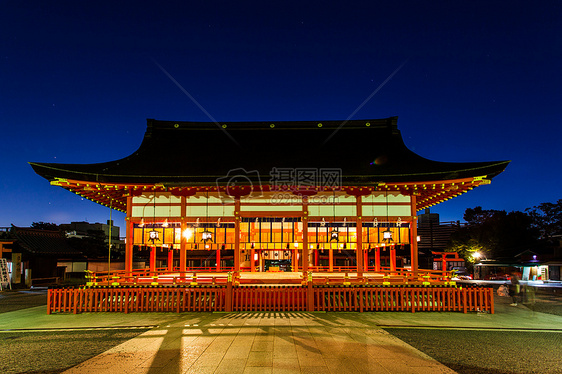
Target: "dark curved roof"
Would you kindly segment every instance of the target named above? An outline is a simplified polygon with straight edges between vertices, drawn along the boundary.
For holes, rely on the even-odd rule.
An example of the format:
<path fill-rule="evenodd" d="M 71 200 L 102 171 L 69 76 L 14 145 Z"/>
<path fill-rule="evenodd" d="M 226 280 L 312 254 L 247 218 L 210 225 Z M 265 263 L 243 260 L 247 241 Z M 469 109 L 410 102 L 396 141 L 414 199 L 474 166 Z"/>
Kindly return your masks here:
<path fill-rule="evenodd" d="M 71 248 L 66 241 L 64 236 L 61 232 L 29 228 L 17 227 L 12 225 L 11 233 L 18 241 L 18 245 L 30 253 L 38 255 L 49 255 L 53 256 L 66 255 L 81 255 L 81 253 Z"/>
<path fill-rule="evenodd" d="M 209 122 L 183 122 L 148 120 L 145 136 L 140 148 L 130 156 L 115 161 L 93 164 L 74 164 L 30 163 L 35 172 L 49 180 L 60 178 L 105 183 L 148 183 L 184 186 L 191 186 L 215 184 L 217 179 L 229 175 L 229 171 L 242 168 L 249 172 L 249 179 L 258 174 L 266 185 L 273 168 L 337 168 L 342 170 L 343 185 L 373 185 L 381 182 L 388 183 L 447 180 L 481 176 L 491 179 L 503 171 L 510 161 L 462 163 L 438 162 L 421 157 L 407 148 L 397 127 L 397 116 L 384 119 L 346 121 L 342 127 L 342 121 L 242 122 L 213 123 Z"/>

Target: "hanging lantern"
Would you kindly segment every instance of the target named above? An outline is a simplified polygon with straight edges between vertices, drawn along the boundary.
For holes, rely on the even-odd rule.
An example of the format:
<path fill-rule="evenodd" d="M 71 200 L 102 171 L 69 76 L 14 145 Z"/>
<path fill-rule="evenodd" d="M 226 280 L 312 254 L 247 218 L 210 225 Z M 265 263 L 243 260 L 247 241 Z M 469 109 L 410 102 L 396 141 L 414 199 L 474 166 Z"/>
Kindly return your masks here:
<path fill-rule="evenodd" d="M 154 244 L 155 241 L 159 241 L 159 235 L 158 231 L 154 230 L 154 228 L 150 231 L 149 232 L 149 241 L 150 241 Z"/>
<path fill-rule="evenodd" d="M 330 237 L 329 241 L 331 241 L 335 240 L 337 243 L 339 240 L 339 233 L 337 229 L 335 229 L 330 232 Z"/>
<path fill-rule="evenodd" d="M 209 230 L 204 230 L 202 233 L 202 240 L 205 244 L 206 243 L 209 241 L 213 241 L 212 235 L 213 236 L 212 232 L 208 231 Z"/>
<path fill-rule="evenodd" d="M 383 231 L 383 240 L 388 242 L 392 242 L 393 241 L 392 236 L 392 232 L 389 227 L 387 230 Z"/>

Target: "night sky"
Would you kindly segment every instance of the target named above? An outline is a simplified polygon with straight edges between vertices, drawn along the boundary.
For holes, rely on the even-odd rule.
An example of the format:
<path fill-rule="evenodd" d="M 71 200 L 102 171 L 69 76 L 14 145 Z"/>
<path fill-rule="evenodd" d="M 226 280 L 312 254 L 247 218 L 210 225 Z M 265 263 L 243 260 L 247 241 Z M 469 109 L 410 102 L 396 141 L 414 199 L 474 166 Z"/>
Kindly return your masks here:
<path fill-rule="evenodd" d="M 433 208 L 444 221 L 461 220 L 465 209 L 479 205 L 487 209 L 519 210 L 562 198 L 561 54 L 562 30 L 562 7 L 559 1 L 450 1 L 340 2 L 339 6 L 325 2 L 229 1 L 167 2 L 155 3 L 90 1 L 0 1 L 0 120 L 1 126 L 0 179 L 0 226 L 28 226 L 35 221 L 62 223 L 73 221 L 106 222 L 110 210 L 55 186 L 35 174 L 27 162 L 93 163 L 109 161 L 128 156 L 140 146 L 146 127 L 146 118 L 182 121 L 210 121 L 204 110 L 218 121 L 346 120 L 379 118 L 399 116 L 398 126 L 408 147 L 423 157 L 440 161 L 512 161 L 508 168 L 489 184 Z M 161 66 L 202 106 L 203 111 L 162 71 Z M 113 213 L 117 225 L 123 226 L 124 214 Z M 356 109 L 378 89 L 371 99 Z"/>

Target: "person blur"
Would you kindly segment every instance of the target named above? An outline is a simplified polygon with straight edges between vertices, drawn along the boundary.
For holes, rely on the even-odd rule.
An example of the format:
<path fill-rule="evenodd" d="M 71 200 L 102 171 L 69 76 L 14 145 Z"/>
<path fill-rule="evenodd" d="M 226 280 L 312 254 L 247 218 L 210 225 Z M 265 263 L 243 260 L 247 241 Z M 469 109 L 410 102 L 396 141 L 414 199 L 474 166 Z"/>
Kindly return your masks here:
<path fill-rule="evenodd" d="M 511 276 L 511 281 L 509 289 L 509 292 L 512 298 L 512 303 L 509 305 L 513 306 L 517 306 L 517 302 L 519 297 L 520 289 L 519 277 L 516 273 L 512 273 Z"/>

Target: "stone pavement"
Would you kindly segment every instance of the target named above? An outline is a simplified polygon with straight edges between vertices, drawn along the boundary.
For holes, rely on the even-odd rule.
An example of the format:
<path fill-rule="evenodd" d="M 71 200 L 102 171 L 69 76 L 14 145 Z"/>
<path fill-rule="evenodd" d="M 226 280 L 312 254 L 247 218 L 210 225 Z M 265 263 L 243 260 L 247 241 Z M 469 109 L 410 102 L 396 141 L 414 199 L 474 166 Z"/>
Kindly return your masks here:
<path fill-rule="evenodd" d="M 369 313 L 314 313 L 296 312 L 292 313 L 272 312 L 250 313 L 138 313 L 130 314 L 108 313 L 60 314 L 46 315 L 44 306 L 1 314 L 0 329 L 19 329 L 156 326 L 150 330 L 70 369 L 66 373 L 252 373 L 454 373 L 448 368 L 384 331 L 383 326 L 414 326 L 420 328 L 436 326 L 454 328 L 489 329 L 489 328 L 562 330 L 562 317 L 532 311 L 523 306 L 510 307 L 508 298 L 496 298 L 496 314 L 428 312 L 422 313 L 385 312 Z"/>
<path fill-rule="evenodd" d="M 199 374 L 212 373 L 385 373 L 454 373 L 451 370 L 372 324 L 365 323 L 365 319 L 357 321 L 349 315 L 318 313 L 272 313 L 189 314 L 184 315 L 124 343 L 65 372 L 68 373 L 195 373 Z"/>

